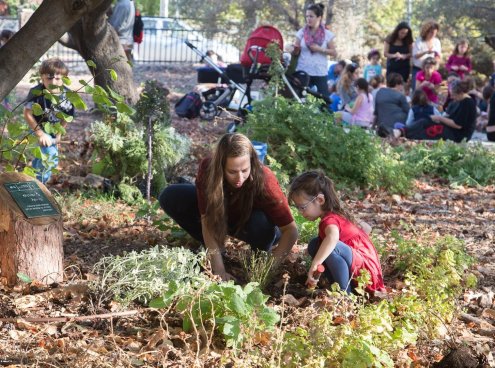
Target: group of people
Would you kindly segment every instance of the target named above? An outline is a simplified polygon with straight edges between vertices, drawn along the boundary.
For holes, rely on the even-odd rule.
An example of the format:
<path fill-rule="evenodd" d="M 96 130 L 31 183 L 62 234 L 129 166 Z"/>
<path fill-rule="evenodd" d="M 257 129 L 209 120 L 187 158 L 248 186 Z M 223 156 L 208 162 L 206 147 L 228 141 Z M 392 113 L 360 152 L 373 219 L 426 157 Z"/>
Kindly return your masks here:
<path fill-rule="evenodd" d="M 206 248 L 213 272 L 225 281 L 234 279 L 225 266 L 224 260 L 226 235 L 231 236 L 247 243 L 254 249 L 272 252 L 276 265 L 280 265 L 291 250 L 298 238 L 298 231 L 289 206 L 289 202 L 309 221 L 320 220 L 318 236 L 309 243 L 308 248 L 312 261 L 308 269 L 306 285 L 313 286 L 317 283 L 315 272 L 320 265 L 325 266 L 324 274 L 331 283 L 337 283 L 341 289 L 350 293 L 356 285 L 356 278 L 364 270 L 370 273 L 371 280 L 367 288 L 368 292 L 384 291 L 383 277 L 378 255 L 368 235 L 372 228 L 367 224 L 356 220 L 340 201 L 332 180 L 320 171 L 311 171 L 303 173 L 292 181 L 287 198 L 284 194 L 273 172 L 262 164 L 250 140 L 244 135 L 237 133 L 228 133 L 221 137 L 211 155 L 201 161 L 195 183 L 172 184 L 163 190 L 159 198 L 162 209 L 194 238 L 203 244 Z"/>
<path fill-rule="evenodd" d="M 306 25 L 297 32 L 294 47 L 300 51 L 296 69 L 309 75 L 311 84 L 319 93 L 330 96 L 332 101 L 330 108 L 335 112 L 336 120 L 345 124 L 377 129 L 378 135 L 432 140 L 445 139 L 456 141 L 470 140 L 476 128 L 486 131 L 488 140 L 495 140 L 495 111 L 490 108 L 495 102 L 493 87 L 489 81 L 480 91 L 475 88 L 474 80 L 470 75 L 472 68 L 469 44 L 466 39 L 459 40 L 445 64 L 447 77 L 444 81 L 438 70 L 442 57 L 442 47 L 438 38 L 439 24 L 429 19 L 423 23 L 418 37 L 414 39 L 412 30 L 407 22 L 400 22 L 385 39 L 383 53 L 386 60 L 386 70 L 384 74 L 380 63 L 381 52 L 373 48 L 367 55 L 368 63 L 362 69 L 358 62 L 341 60 L 327 68 L 328 56 L 336 56 L 335 35 L 326 28 L 323 22 L 324 4 L 310 4 L 306 10 Z"/>

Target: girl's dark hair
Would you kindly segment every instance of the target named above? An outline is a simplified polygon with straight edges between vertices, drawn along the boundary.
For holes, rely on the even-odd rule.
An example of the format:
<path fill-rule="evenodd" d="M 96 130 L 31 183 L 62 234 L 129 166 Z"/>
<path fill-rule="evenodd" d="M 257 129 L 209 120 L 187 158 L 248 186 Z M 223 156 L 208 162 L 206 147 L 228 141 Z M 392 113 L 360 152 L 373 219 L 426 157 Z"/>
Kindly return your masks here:
<path fill-rule="evenodd" d="M 392 72 L 387 77 L 387 87 L 392 88 L 396 87 L 398 85 L 402 85 L 405 83 L 401 74 Z"/>
<path fill-rule="evenodd" d="M 369 84 L 370 84 L 373 89 L 375 89 L 381 84 L 385 82 L 385 79 L 383 75 L 381 74 L 380 74 L 372 77 Z"/>
<path fill-rule="evenodd" d="M 482 95 L 484 100 L 489 100 L 493 94 L 494 92 L 494 88 L 492 86 L 488 85 L 487 85 L 483 88 L 482 93 Z"/>
<path fill-rule="evenodd" d="M 369 85 L 366 79 L 364 78 L 358 78 L 356 82 L 356 86 L 361 90 L 365 91 L 366 94 L 369 102 Z"/>
<path fill-rule="evenodd" d="M 372 51 L 371 49 L 367 55 L 367 59 L 370 60 L 375 56 L 381 57 L 379 56 L 381 56 L 380 51 L 376 49 L 372 49 Z"/>
<path fill-rule="evenodd" d="M 316 170 L 314 171 L 309 171 L 302 174 L 295 178 L 291 183 L 288 196 L 289 200 L 290 200 L 294 197 L 292 196 L 304 193 L 312 197 L 323 194 L 325 202 L 322 206 L 322 211 L 331 212 L 341 216 L 354 223 L 356 223 L 354 217 L 342 206 L 332 180 L 325 175 L 321 170 Z"/>
<path fill-rule="evenodd" d="M 467 93 L 469 92 L 471 88 L 470 81 L 466 80 L 457 80 L 452 82 L 451 90 L 453 94 L 458 94 L 456 95 Z"/>
<path fill-rule="evenodd" d="M 436 60 L 432 57 L 427 57 L 423 62 L 422 66 L 423 70 L 427 65 L 435 65 L 437 64 Z"/>
<path fill-rule="evenodd" d="M 470 52 L 468 40 L 466 39 L 462 39 L 457 42 L 453 52 L 455 56 L 456 55 L 460 55 L 459 48 L 459 46 L 464 44 L 468 46 L 468 47 L 464 55 L 461 56 L 469 56 Z"/>
<path fill-rule="evenodd" d="M 427 106 L 428 104 L 428 98 L 426 94 L 423 89 L 416 89 L 414 92 L 411 103 L 412 106 Z"/>
<path fill-rule="evenodd" d="M 315 3 L 317 4 L 312 4 L 308 6 L 306 10 L 309 10 L 313 12 L 318 17 L 322 17 L 325 6 L 324 4 L 320 3 Z"/>
<path fill-rule="evenodd" d="M 11 30 L 6 29 L 2 30 L 0 34 L 0 38 L 4 39 L 8 41 L 9 40 L 13 37 L 14 33 L 12 30 Z"/>
<path fill-rule="evenodd" d="M 387 36 L 386 41 L 387 43 L 391 45 L 396 42 L 399 36 L 399 31 L 403 29 L 407 29 L 408 30 L 408 34 L 407 35 L 403 41 L 403 43 L 409 46 L 413 43 L 413 40 L 412 31 L 408 23 L 406 22 L 400 22 L 396 27 L 392 33 Z"/>

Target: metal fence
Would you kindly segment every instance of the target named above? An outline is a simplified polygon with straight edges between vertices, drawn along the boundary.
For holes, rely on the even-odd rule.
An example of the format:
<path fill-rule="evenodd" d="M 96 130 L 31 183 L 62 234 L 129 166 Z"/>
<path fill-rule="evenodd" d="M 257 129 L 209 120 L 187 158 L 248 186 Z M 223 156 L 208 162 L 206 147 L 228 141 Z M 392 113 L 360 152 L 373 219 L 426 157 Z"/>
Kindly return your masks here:
<path fill-rule="evenodd" d="M 134 43 L 134 64 L 198 63 L 201 58 L 186 45 L 184 41 L 188 41 L 204 53 L 210 50 L 215 52 L 226 63 L 239 62 L 240 49 L 234 45 L 239 43 L 238 36 L 225 32 L 214 32 L 209 30 L 193 29 L 181 20 L 183 19 L 154 17 L 142 17 L 145 25 L 143 40 L 141 44 Z M 56 42 L 45 54 L 41 59 L 56 57 L 71 65 L 84 63 L 83 58 L 75 51 Z M 0 17 L 0 29 L 10 29 L 16 32 L 19 28 L 19 20 L 14 17 Z"/>

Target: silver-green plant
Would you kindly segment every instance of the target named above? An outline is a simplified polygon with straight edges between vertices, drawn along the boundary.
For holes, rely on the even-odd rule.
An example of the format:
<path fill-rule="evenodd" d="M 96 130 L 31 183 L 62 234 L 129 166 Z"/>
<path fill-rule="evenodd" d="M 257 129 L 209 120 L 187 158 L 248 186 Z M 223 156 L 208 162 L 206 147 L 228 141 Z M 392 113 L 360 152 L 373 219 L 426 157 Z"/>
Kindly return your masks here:
<path fill-rule="evenodd" d="M 270 253 L 263 251 L 257 250 L 255 251 L 249 250 L 242 255 L 241 260 L 242 266 L 244 271 L 248 277 L 249 282 L 257 282 L 263 291 L 270 281 L 273 275 L 274 269 L 274 257 Z"/>

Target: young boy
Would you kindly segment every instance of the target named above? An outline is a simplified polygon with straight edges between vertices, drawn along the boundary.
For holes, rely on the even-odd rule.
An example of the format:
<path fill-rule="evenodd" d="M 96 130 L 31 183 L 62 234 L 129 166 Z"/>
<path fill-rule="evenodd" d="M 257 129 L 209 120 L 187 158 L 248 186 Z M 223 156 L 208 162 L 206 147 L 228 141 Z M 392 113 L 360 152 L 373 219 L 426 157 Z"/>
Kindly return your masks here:
<path fill-rule="evenodd" d="M 51 58 L 42 62 L 39 71 L 41 82 L 30 90 L 24 106 L 24 118 L 33 132 L 37 137 L 42 152 L 46 157 L 45 161 L 36 157 L 32 162 L 32 166 L 37 172 L 37 179 L 45 184 L 50 179 L 52 170 L 58 166 L 58 144 L 60 140 L 60 133 L 46 133 L 50 130 L 47 124 L 55 124 L 60 123 L 61 127 L 65 127 L 67 122 L 56 115 L 58 112 L 62 112 L 70 116 L 74 116 L 74 107 L 71 102 L 67 100 L 65 93 L 68 89 L 64 87 L 62 78 L 68 75 L 68 69 L 64 63 L 58 58 Z M 59 103 L 55 105 L 47 98 L 42 94 L 44 89 L 59 97 Z M 33 104 L 38 104 L 44 114 L 35 116 L 33 113 Z"/>
<path fill-rule="evenodd" d="M 379 62 L 381 56 L 379 51 L 375 49 L 373 49 L 368 53 L 367 57 L 370 63 L 370 64 L 366 65 L 364 69 L 364 77 L 367 81 L 369 83 L 373 77 L 380 75 L 382 75 L 382 68 Z"/>

